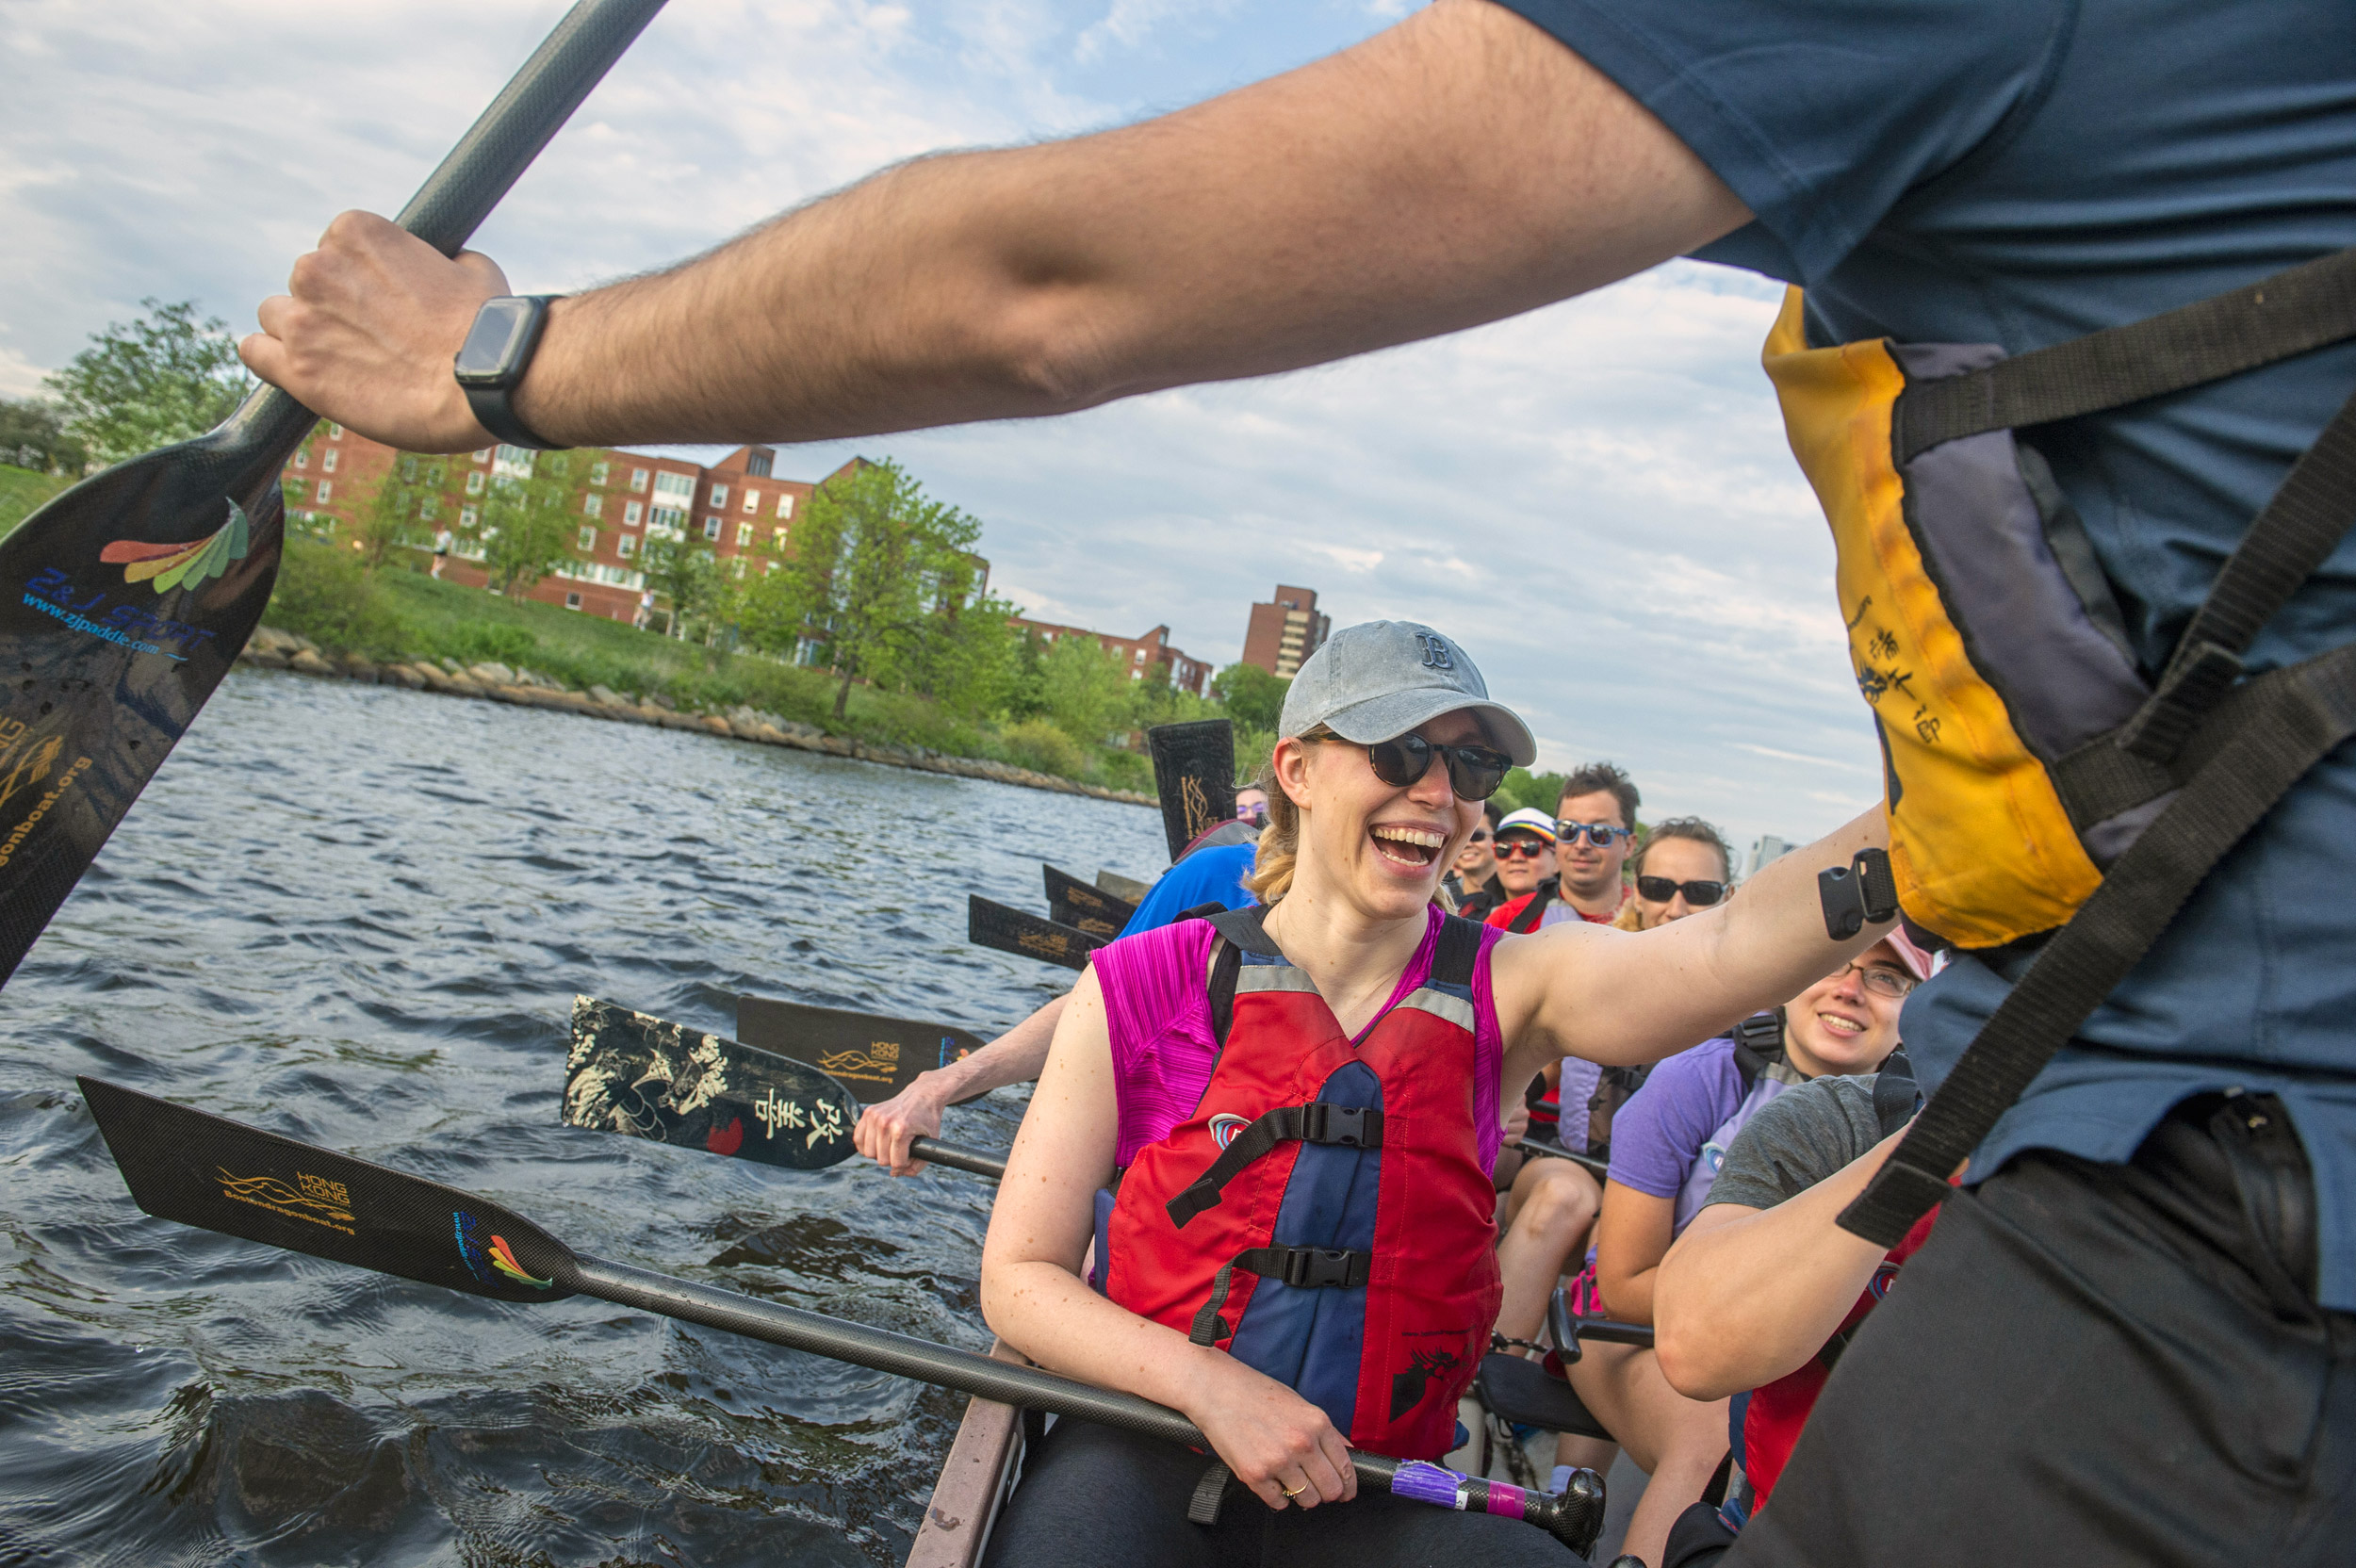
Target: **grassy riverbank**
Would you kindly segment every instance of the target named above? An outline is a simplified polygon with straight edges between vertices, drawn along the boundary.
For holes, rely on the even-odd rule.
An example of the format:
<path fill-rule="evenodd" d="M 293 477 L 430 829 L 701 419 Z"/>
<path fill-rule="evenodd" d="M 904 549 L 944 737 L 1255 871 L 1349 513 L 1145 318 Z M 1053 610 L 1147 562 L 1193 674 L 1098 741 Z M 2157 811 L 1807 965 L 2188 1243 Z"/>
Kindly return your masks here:
<path fill-rule="evenodd" d="M 434 580 L 394 564 L 368 574 L 350 554 L 291 536 L 267 621 L 334 650 L 381 660 L 482 662 L 525 667 L 576 690 L 600 686 L 638 699 L 659 698 L 691 713 L 718 711 L 742 705 L 846 737 L 996 761 L 1111 788 L 1152 792 L 1151 768 L 1145 758 L 1114 748 L 1083 745 L 1041 719 L 1002 726 L 956 716 L 924 696 L 854 686 L 843 721 L 832 717 L 836 680 L 826 673 L 757 655 L 711 649 L 547 604 L 514 599 Z"/>
<path fill-rule="evenodd" d="M 74 482 L 71 477 L 45 474 L 8 465 L 0 465 L 0 535 L 4 535 L 33 510 Z"/>

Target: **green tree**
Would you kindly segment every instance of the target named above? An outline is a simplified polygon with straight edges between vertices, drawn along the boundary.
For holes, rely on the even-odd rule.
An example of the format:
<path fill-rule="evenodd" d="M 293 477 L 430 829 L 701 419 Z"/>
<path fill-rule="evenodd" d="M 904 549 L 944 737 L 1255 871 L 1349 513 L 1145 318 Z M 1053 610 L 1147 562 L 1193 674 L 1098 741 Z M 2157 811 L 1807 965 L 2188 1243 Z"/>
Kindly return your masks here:
<path fill-rule="evenodd" d="M 1100 746 L 1129 727 L 1139 706 L 1138 684 L 1129 678 L 1127 660 L 1090 638 L 1062 637 L 1042 653 L 1038 663 L 1041 695 L 1047 716 L 1059 729 L 1089 747 Z"/>
<path fill-rule="evenodd" d="M 110 464 L 203 433 L 225 418 L 254 384 L 243 371 L 225 321 L 198 318 L 193 301 L 167 303 L 150 297 L 140 302 L 148 316 L 128 324 L 112 323 L 62 369 L 45 379 L 65 413 L 67 431 L 81 441 L 94 459 Z"/>
<path fill-rule="evenodd" d="M 485 493 L 476 531 L 484 550 L 484 564 L 495 590 L 519 599 L 551 571 L 580 559 L 577 547 L 578 524 L 571 512 L 570 456 L 563 451 L 532 454 L 526 473 L 495 475 Z M 441 488 L 442 469 L 438 462 L 430 469 L 420 466 L 419 474 L 435 493 Z"/>
<path fill-rule="evenodd" d="M 714 552 L 691 538 L 669 540 L 647 537 L 641 562 L 646 584 L 663 603 L 668 618 L 664 634 L 684 640 L 686 617 L 711 609 L 722 587 Z M 740 620 L 745 612 L 738 610 Z"/>
<path fill-rule="evenodd" d="M 48 473 L 79 474 L 88 464 L 88 453 L 81 441 L 67 432 L 67 416 L 57 404 L 43 400 L 28 399 L 18 400 L 0 400 L 0 464 Z"/>
<path fill-rule="evenodd" d="M 1215 676 L 1211 685 L 1235 725 L 1254 730 L 1275 730 L 1290 682 L 1257 666 L 1239 662 L 1223 668 Z"/>
<path fill-rule="evenodd" d="M 795 527 L 778 570 L 748 584 L 745 615 L 773 645 L 780 638 L 809 636 L 824 643 L 841 682 L 834 704 L 835 718 L 843 718 L 852 683 L 862 676 L 925 687 L 933 682 L 952 652 L 964 656 L 987 649 L 993 667 L 999 657 L 982 628 L 959 631 L 957 624 L 989 612 L 968 602 L 975 574 L 973 551 L 981 535 L 978 519 L 924 496 L 922 486 L 896 463 L 862 463 L 817 490 Z"/>

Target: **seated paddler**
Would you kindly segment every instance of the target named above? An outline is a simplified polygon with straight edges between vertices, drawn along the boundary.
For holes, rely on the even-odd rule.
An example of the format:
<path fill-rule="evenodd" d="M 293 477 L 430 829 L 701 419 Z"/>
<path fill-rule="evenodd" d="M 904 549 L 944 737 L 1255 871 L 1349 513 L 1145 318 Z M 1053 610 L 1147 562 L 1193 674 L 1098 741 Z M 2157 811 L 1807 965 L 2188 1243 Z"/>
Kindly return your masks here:
<path fill-rule="evenodd" d="M 1879 808 L 1759 874 L 1730 902 L 1646 932 L 1572 922 L 1519 936 L 1445 914 L 1438 890 L 1510 767 L 1534 760 L 1535 742 L 1451 637 L 1410 622 L 1372 622 L 1338 631 L 1304 663 L 1287 694 L 1265 782 L 1270 809 L 1251 880 L 1258 906 L 1205 912 L 1099 948 L 1066 1006 L 1001 1187 L 983 1255 L 982 1306 L 993 1331 L 1041 1365 L 1180 1409 L 1234 1474 L 1215 1525 L 1186 1517 L 1211 1458 L 1085 1423 L 1061 1420 L 1034 1449 L 989 1547 L 1002 1564 L 1212 1562 L 1282 1550 L 1304 1564 L 1425 1562 L 1450 1552 L 1485 1565 L 1572 1561 L 1563 1546 L 1513 1519 L 1437 1511 L 1357 1488 L 1348 1449 L 1436 1462 L 1456 1444 L 1457 1404 L 1487 1348 L 1499 1301 L 1492 1172 L 1501 1143 L 1501 1086 L 1519 1088 L 1565 1055 L 1624 1065 L 1661 1058 L 1799 991 L 1886 930 L 1828 940 L 1814 874 L 1887 840 Z"/>

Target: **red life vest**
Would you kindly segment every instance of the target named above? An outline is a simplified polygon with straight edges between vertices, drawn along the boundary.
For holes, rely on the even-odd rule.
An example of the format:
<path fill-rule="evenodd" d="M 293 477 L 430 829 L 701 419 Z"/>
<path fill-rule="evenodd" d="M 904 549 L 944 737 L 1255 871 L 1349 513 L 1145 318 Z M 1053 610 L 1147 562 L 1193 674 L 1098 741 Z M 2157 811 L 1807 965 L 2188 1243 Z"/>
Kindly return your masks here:
<path fill-rule="evenodd" d="M 1138 1153 L 1121 1178 L 1106 1232 L 1104 1292 L 1127 1309 L 1226 1350 L 1317 1403 L 1354 1446 L 1398 1458 L 1437 1460 L 1452 1446 L 1458 1400 L 1475 1375 L 1500 1301 L 1492 1180 L 1481 1165 L 1473 1106 L 1476 1054 L 1472 982 L 1481 929 L 1454 917 L 1442 923 L 1431 978 L 1375 1022 L 1354 1047 L 1312 983 L 1264 935 L 1257 907 L 1210 916 L 1219 934 L 1206 977 L 1221 1050 L 1193 1117 Z"/>
<path fill-rule="evenodd" d="M 1750 1393 L 1742 1422 L 1742 1467 L 1749 1493 L 1749 1512 L 1765 1505 L 1848 1337 L 1887 1293 L 1905 1262 L 1925 1242 L 1939 1213 L 1936 1208 L 1917 1220 L 1897 1247 L 1890 1250 L 1824 1350 L 1789 1374 Z"/>

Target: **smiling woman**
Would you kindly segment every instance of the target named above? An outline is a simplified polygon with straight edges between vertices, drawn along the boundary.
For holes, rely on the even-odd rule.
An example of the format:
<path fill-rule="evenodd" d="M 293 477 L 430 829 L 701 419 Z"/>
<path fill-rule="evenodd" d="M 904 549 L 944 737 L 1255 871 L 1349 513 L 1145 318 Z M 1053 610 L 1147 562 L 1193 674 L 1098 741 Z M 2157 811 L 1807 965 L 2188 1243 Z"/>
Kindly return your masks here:
<path fill-rule="evenodd" d="M 1009 1166 L 984 1254 L 983 1306 L 995 1331 L 1035 1360 L 1181 1408 L 1209 1438 L 1221 1464 L 1278 1518 L 1239 1504 L 1214 1528 L 1312 1560 L 1389 1562 L 1470 1550 L 1498 1563 L 1565 1561 L 1556 1542 L 1495 1519 L 1418 1511 L 1390 1496 L 1358 1495 L 1349 1448 L 1430 1461 L 1452 1447 L 1457 1400 L 1481 1360 L 1500 1301 L 1492 1177 L 1502 1136 L 1499 1089 L 1572 1053 L 1608 1061 L 1648 1060 L 1826 972 L 1878 933 L 1836 945 L 1825 939 L 1806 856 L 1762 874 L 1734 905 L 1637 937 L 1579 923 L 1521 938 L 1447 915 L 1436 902 L 1441 875 L 1483 819 L 1481 803 L 1536 747 L 1459 646 L 1430 627 L 1383 621 L 1344 629 L 1309 659 L 1288 691 L 1266 779 L 1271 811 L 1249 885 L 1262 904 L 1170 926 L 1098 949 L 1067 1008 Z M 990 1561 L 1085 1561 L 1112 1531 L 1184 1525 L 1186 1496 L 1216 1498 L 1226 1478 L 1189 1456 L 1081 1424 L 1061 1424 L 1036 1448 L 990 1541 Z M 1880 836 L 1875 812 L 1817 848 L 1835 860 Z"/>

